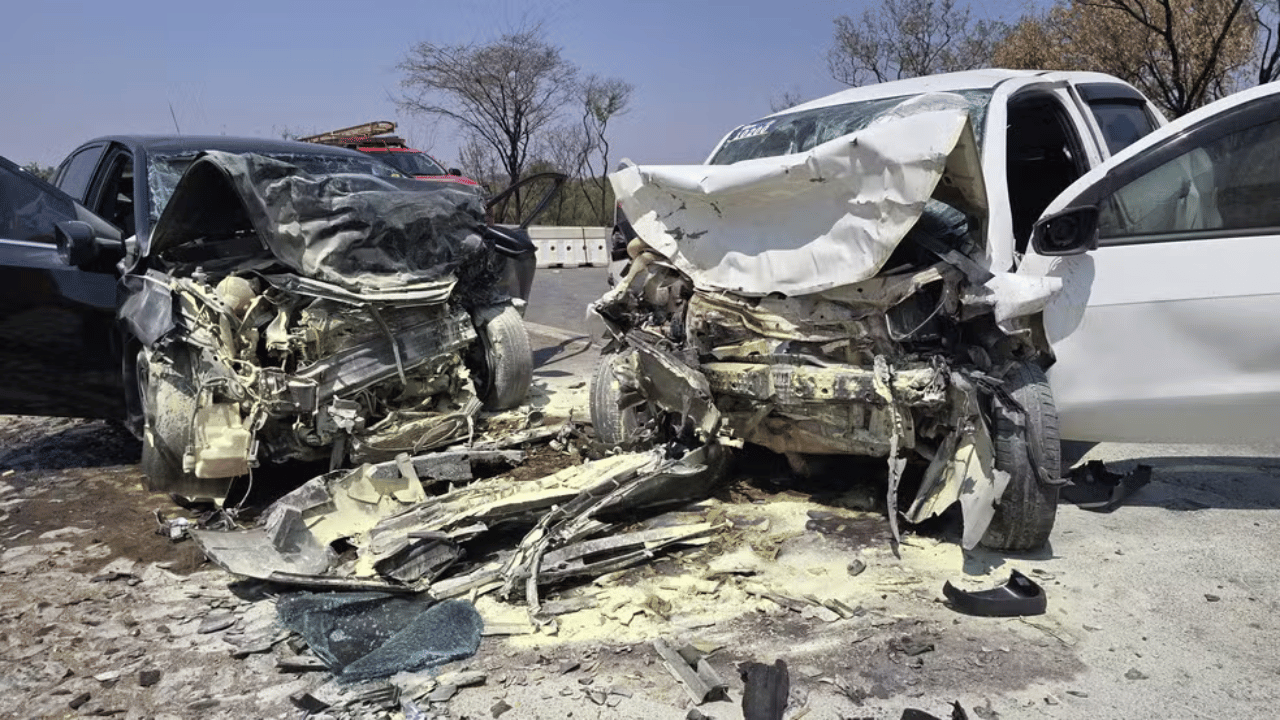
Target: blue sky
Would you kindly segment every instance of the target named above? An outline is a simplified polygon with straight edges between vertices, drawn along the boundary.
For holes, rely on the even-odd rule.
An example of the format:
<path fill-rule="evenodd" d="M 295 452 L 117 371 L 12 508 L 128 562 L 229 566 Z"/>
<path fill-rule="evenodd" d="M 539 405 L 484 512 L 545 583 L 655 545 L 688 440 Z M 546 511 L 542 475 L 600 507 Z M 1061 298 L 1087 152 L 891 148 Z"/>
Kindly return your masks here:
<path fill-rule="evenodd" d="M 403 136 L 449 162 L 457 156 L 453 130 L 418 118 L 399 116 L 391 97 L 401 92 L 396 65 L 416 42 L 458 43 L 487 41 L 531 18 L 542 20 L 549 40 L 584 71 L 627 80 L 636 86 L 630 113 L 614 121 L 613 162 L 625 156 L 642 163 L 699 163 L 724 131 L 768 113 L 771 99 L 789 90 L 810 99 L 842 88 L 828 74 L 825 59 L 836 15 L 858 15 L 875 2 L 843 0 L 546 0 L 535 5 L 513 0 L 383 0 L 377 3 L 276 0 L 45 2 L 8 3 L 0 30 L 0 96 L 7 100 L 0 122 L 0 154 L 20 163 L 55 164 L 81 142 L 106 133 L 173 133 L 176 121 L 182 133 L 280 137 L 281 131 L 322 131 L 375 119 L 395 119 Z M 1016 18 L 1028 0 L 998 0 L 981 4 L 993 15 Z"/>

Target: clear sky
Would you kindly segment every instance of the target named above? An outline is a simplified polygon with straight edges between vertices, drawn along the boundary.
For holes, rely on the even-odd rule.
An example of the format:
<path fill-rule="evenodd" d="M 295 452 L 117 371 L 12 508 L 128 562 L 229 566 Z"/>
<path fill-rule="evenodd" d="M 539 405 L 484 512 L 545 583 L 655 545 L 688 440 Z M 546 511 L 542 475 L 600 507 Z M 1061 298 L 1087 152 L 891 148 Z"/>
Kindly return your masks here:
<path fill-rule="evenodd" d="M 403 136 L 452 165 L 458 144 L 451 129 L 398 113 L 391 97 L 401 92 L 396 65 L 416 42 L 452 43 L 488 41 L 532 18 L 543 22 L 549 40 L 584 71 L 627 80 L 636 86 L 630 113 L 614 121 L 612 163 L 623 157 L 647 164 L 700 162 L 724 131 L 768 113 L 771 99 L 789 90 L 808 100 L 842 88 L 829 77 L 825 58 L 838 14 L 858 15 L 875 0 L 543 0 L 535 4 L 513 0 L 383 0 L 376 2 L 265 0 L 84 0 L 7 2 L 0 25 L 0 94 L 7 102 L 0 119 L 0 154 L 22 164 L 33 160 L 52 166 L 83 141 L 104 134 L 174 133 L 175 121 L 183 134 L 220 134 L 279 137 L 283 131 L 318 132 L 377 119 L 395 119 Z M 1028 0 L 973 2 L 993 15 L 1014 19 Z"/>

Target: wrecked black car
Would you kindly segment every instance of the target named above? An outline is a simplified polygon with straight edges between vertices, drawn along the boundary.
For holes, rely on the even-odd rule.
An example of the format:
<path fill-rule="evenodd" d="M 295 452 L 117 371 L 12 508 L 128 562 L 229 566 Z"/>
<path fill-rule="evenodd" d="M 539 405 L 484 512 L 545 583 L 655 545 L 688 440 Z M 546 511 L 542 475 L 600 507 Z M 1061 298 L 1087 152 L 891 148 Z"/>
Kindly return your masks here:
<path fill-rule="evenodd" d="M 0 395 L 0 412 L 121 417 L 143 438 L 143 469 L 152 487 L 188 495 L 223 495 L 230 480 L 265 462 L 330 460 L 331 465 L 387 459 L 401 452 L 419 452 L 466 437 L 477 410 L 510 408 L 521 403 L 530 385 L 532 355 L 513 289 L 522 284 L 509 264 L 532 260 L 532 248 L 521 258 L 520 233 L 485 225 L 485 207 L 475 195 L 444 184 L 416 182 L 348 150 L 266 141 L 268 145 L 290 145 L 284 153 L 189 152 L 149 157 L 146 189 L 138 196 L 132 164 L 106 192 L 130 207 L 106 222 L 58 190 L 5 161 L 0 168 L 5 213 L 0 218 L 0 270 L 7 282 L 0 313 L 0 333 L 15 344 L 9 390 Z M 73 156 L 59 174 L 75 172 Z M 42 377 L 44 363 L 58 381 Z"/>

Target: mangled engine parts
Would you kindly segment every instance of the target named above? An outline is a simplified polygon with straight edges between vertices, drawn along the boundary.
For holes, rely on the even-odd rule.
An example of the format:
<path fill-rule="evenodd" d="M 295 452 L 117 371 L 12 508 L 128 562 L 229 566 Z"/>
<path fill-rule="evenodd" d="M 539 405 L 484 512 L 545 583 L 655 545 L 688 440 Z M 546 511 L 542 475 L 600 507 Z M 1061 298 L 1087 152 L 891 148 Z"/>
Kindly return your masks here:
<path fill-rule="evenodd" d="M 398 304 L 346 301 L 336 292 L 327 297 L 279 288 L 270 278 L 227 276 L 215 288 L 195 278 L 173 280 L 178 312 L 175 334 L 143 355 L 142 370 L 147 373 L 153 411 L 150 431 L 170 455 L 175 468 L 203 480 L 245 475 L 259 461 L 332 459 L 337 463 L 347 454 L 358 460 L 385 459 L 401 452 L 419 452 L 455 441 L 468 433 L 470 418 L 479 408 L 462 355 L 478 338 L 468 312 L 447 303 Z"/>

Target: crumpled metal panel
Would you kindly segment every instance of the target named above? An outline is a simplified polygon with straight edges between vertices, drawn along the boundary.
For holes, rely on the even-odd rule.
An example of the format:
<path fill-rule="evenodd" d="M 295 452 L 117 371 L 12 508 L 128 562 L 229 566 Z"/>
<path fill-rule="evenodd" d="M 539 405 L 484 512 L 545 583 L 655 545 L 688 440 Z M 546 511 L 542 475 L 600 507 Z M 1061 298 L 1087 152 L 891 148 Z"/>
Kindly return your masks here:
<path fill-rule="evenodd" d="M 879 457 L 888 455 L 894 430 L 894 416 L 887 408 L 856 404 L 813 403 L 779 408 L 766 404 L 739 411 L 724 411 L 725 424 L 736 438 L 761 446 L 778 453 L 819 454 L 843 454 Z M 902 413 L 907 433 L 901 440 L 902 447 L 914 447 L 914 427 L 909 413 Z"/>
<path fill-rule="evenodd" d="M 720 425 L 720 414 L 712 399 L 711 389 L 705 376 L 697 369 L 684 362 L 675 354 L 662 348 L 655 342 L 642 333 L 634 332 L 628 335 L 628 343 L 636 350 L 637 378 L 646 399 L 666 411 L 679 414 L 696 428 L 703 438 L 709 439 L 714 436 Z"/>
<path fill-rule="evenodd" d="M 771 402 L 780 405 L 832 402 L 856 402 L 879 406 L 886 404 L 875 388 L 874 369 L 850 365 L 830 365 L 823 367 L 779 363 L 771 364 L 736 362 L 709 362 L 701 366 L 713 393 Z M 895 399 L 907 407 L 939 408 L 946 402 L 946 371 L 931 365 L 895 368 L 892 384 Z"/>
<path fill-rule="evenodd" d="M 151 235 L 150 255 L 163 255 L 184 245 L 248 234 L 255 235 L 276 259 L 301 276 L 355 291 L 401 291 L 406 286 L 483 273 L 495 251 L 480 238 L 484 227 L 484 208 L 476 194 L 445 184 L 344 173 L 314 175 L 293 164 L 260 155 L 209 151 L 192 163 L 176 186 Z"/>
<path fill-rule="evenodd" d="M 946 171 L 955 169 L 948 187 L 970 206 L 960 209 L 985 215 L 985 193 L 973 130 L 965 110 L 956 109 L 921 113 L 888 121 L 817 146 L 808 152 L 743 161 L 728 166 L 628 166 L 610 176 L 617 198 L 642 239 L 691 278 L 696 288 L 757 296 L 779 293 L 789 296 L 812 294 L 874 277 L 921 214 Z"/>

